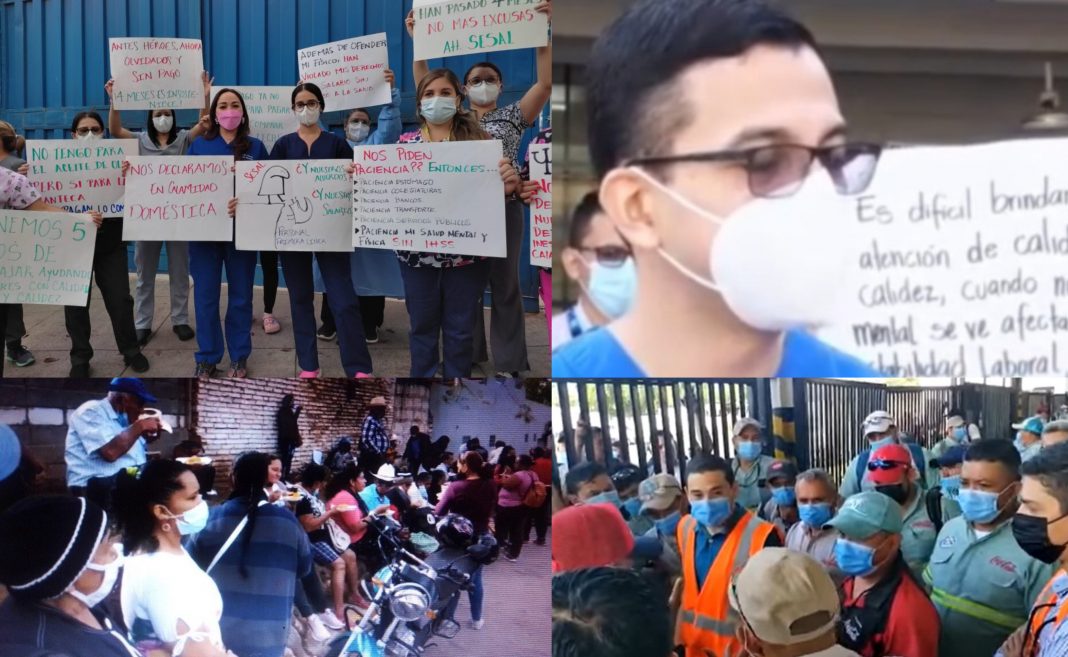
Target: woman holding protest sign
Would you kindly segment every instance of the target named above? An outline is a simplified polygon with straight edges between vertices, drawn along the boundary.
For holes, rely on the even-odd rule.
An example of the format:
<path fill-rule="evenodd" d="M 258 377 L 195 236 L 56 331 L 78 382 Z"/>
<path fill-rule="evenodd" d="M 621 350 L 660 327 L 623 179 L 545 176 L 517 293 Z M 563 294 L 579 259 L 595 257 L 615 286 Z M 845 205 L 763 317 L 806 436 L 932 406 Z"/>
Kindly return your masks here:
<path fill-rule="evenodd" d="M 23 308 L 21 304 L 11 304 L 0 307 L 0 313 L 6 313 L 6 330 L 1 333 L 6 345 L 6 359 L 17 367 L 25 367 L 31 365 L 35 362 L 35 357 L 22 343 L 22 339 L 26 333 L 24 319 Z M 5 121 L 0 121 L 0 166 L 15 172 L 28 163 L 18 155 L 25 146 L 25 139 L 17 134 L 13 126 Z"/>
<path fill-rule="evenodd" d="M 552 89 L 552 51 L 550 43 L 536 50 L 537 79 L 519 100 L 503 107 L 497 105 L 504 81 L 500 68 L 488 61 L 475 64 L 468 69 L 463 79 L 463 93 L 469 100 L 470 110 L 491 137 L 502 141 L 505 155 L 518 167 L 520 145 L 525 131 L 533 126 L 550 98 Z M 519 286 L 519 262 L 523 251 L 524 215 L 521 201 L 512 197 L 506 205 L 507 258 L 491 258 L 489 262 L 489 281 L 492 294 L 491 324 L 490 328 L 494 367 L 498 372 L 515 374 L 529 369 L 522 298 Z M 488 361 L 483 317 L 480 313 L 475 319 L 475 359 L 479 362 Z M 413 61 L 414 80 L 419 81 L 429 72 L 427 61 Z M 542 0 L 533 11 L 546 14 L 551 19 L 551 0 Z M 415 20 L 413 11 L 408 14 L 406 25 L 409 33 L 414 39 Z"/>
<path fill-rule="evenodd" d="M 185 155 L 189 143 L 201 135 L 207 128 L 206 122 L 200 121 L 190 129 L 177 128 L 175 112 L 171 109 L 149 110 L 145 130 L 137 134 L 123 127 L 120 115 L 112 103 L 109 112 L 109 129 L 113 138 L 126 139 L 138 139 L 138 156 L 154 156 Z M 135 326 L 139 345 L 145 346 L 151 337 L 154 319 L 155 279 L 164 242 L 157 241 L 135 241 L 135 262 L 137 270 L 137 280 L 135 296 Z M 195 337 L 188 316 L 189 277 L 188 258 L 188 241 L 170 241 L 166 243 L 170 281 L 171 317 L 172 329 L 180 340 L 186 341 Z M 212 80 L 206 71 L 201 74 L 204 86 L 204 106 L 200 113 L 200 120 L 207 116 Z M 114 82 L 113 78 L 106 83 L 105 90 L 111 99 Z"/>

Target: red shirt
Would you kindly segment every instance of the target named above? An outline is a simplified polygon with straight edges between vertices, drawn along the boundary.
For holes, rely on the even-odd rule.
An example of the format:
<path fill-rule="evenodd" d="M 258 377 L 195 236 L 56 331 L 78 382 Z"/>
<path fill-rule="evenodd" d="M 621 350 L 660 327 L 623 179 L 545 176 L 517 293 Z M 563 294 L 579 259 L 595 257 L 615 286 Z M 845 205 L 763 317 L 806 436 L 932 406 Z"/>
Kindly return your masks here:
<path fill-rule="evenodd" d="M 936 609 L 924 592 L 910 576 L 904 575 L 891 603 L 889 614 L 883 632 L 874 636 L 867 646 L 858 652 L 864 657 L 938 657 L 940 622 Z M 844 583 L 845 602 L 843 608 L 863 608 L 867 595 L 862 593 L 857 599 L 853 599 L 854 578 L 850 577 Z M 884 648 L 881 652 L 875 649 L 880 645 Z"/>
<path fill-rule="evenodd" d="M 537 475 L 539 479 L 543 484 L 550 485 L 552 480 L 552 460 L 547 458 L 534 459 L 533 470 Z"/>

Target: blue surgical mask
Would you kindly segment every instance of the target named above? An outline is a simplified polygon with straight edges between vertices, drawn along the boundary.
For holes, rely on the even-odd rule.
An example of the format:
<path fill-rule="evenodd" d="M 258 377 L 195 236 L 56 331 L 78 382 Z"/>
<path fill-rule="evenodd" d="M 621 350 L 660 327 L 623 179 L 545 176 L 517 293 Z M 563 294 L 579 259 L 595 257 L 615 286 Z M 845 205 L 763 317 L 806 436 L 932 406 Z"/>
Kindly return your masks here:
<path fill-rule="evenodd" d="M 656 521 L 656 528 L 659 534 L 663 536 L 675 536 L 677 526 L 681 518 L 681 514 L 678 510 L 669 515 Z"/>
<path fill-rule="evenodd" d="M 790 487 L 777 487 L 771 489 L 771 495 L 776 504 L 783 506 L 793 506 L 796 500 L 794 488 Z"/>
<path fill-rule="evenodd" d="M 721 527 L 730 516 L 732 510 L 730 501 L 725 496 L 716 498 L 693 501 L 691 499 L 691 513 L 696 521 L 703 526 L 707 528 Z"/>
<path fill-rule="evenodd" d="M 635 296 L 637 277 L 633 258 L 628 258 L 617 267 L 611 267 L 603 265 L 598 262 L 587 263 L 590 269 L 590 275 L 587 293 L 591 302 L 596 306 L 598 310 L 611 319 L 616 319 L 624 315 L 631 307 Z"/>
<path fill-rule="evenodd" d="M 895 443 L 895 440 L 893 436 L 888 436 L 881 439 L 875 441 L 871 443 L 870 447 L 873 452 L 881 447 Z"/>
<path fill-rule="evenodd" d="M 875 549 L 840 537 L 836 541 L 834 547 L 834 557 L 839 568 L 848 575 L 855 576 L 863 576 L 871 573 L 874 569 L 874 559 Z"/>
<path fill-rule="evenodd" d="M 950 499 L 957 499 L 958 494 L 960 491 L 960 475 L 954 475 L 941 478 L 940 484 L 943 491 Z"/>
<path fill-rule="evenodd" d="M 833 512 L 830 503 L 814 503 L 812 504 L 800 504 L 798 508 L 801 521 L 811 528 L 820 529 L 833 517 Z"/>
<path fill-rule="evenodd" d="M 610 504 L 618 508 L 622 507 L 623 503 L 616 490 L 612 490 L 603 492 L 590 498 L 585 501 L 585 504 Z"/>
<path fill-rule="evenodd" d="M 209 509 L 206 501 L 202 500 L 198 505 L 178 516 L 171 516 L 175 519 L 177 528 L 182 536 L 186 536 L 198 533 L 203 530 L 206 525 L 209 518 Z"/>
<path fill-rule="evenodd" d="M 963 442 L 967 441 L 968 437 L 968 433 L 965 427 L 958 427 L 953 430 L 952 437 L 959 442 Z"/>
<path fill-rule="evenodd" d="M 454 97 L 437 96 L 437 97 L 421 99 L 420 108 L 420 113 L 428 122 L 435 125 L 439 125 L 447 123 L 453 119 L 457 112 L 457 107 Z"/>
<path fill-rule="evenodd" d="M 739 441 L 737 451 L 738 457 L 747 460 L 756 460 L 761 455 L 762 447 L 760 442 L 744 441 Z"/>
<path fill-rule="evenodd" d="M 993 520 L 998 514 L 998 493 L 965 489 L 960 489 L 957 500 L 961 508 L 962 514 L 967 521 L 984 523 Z"/>
<path fill-rule="evenodd" d="M 642 504 L 639 498 L 635 497 L 636 498 L 631 498 L 622 503 L 622 507 L 631 519 L 636 518 L 640 512 Z"/>

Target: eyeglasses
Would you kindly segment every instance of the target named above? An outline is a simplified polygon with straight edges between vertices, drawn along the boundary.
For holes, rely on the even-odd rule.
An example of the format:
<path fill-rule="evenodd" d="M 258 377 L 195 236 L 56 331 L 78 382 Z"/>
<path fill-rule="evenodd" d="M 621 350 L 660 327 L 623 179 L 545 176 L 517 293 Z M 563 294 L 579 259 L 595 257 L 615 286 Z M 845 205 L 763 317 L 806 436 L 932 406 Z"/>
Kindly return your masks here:
<path fill-rule="evenodd" d="M 907 468 L 910 464 L 891 460 L 879 459 L 869 460 L 867 467 L 868 471 L 885 470 L 883 471 L 890 470 L 900 467 Z"/>
<path fill-rule="evenodd" d="M 800 189 L 815 160 L 829 173 L 839 194 L 854 195 L 863 192 L 872 181 L 882 149 L 881 145 L 858 142 L 824 147 L 812 147 L 796 144 L 777 144 L 746 149 L 631 159 L 626 165 L 662 165 L 686 162 L 719 162 L 740 164 L 747 173 L 749 190 L 753 196 L 763 198 L 782 198 L 792 196 Z"/>
<path fill-rule="evenodd" d="M 592 252 L 597 262 L 605 267 L 614 268 L 622 266 L 631 256 L 630 250 L 622 246 L 608 245 L 610 246 L 588 247 L 575 247 L 579 252 Z"/>
<path fill-rule="evenodd" d="M 103 128 L 99 127 L 81 127 L 76 130 L 76 134 L 83 136 L 90 134 L 98 135 L 103 133 Z"/>
<path fill-rule="evenodd" d="M 498 84 L 500 81 L 498 77 L 492 76 L 483 78 L 477 77 L 473 77 L 468 80 L 467 85 L 470 86 L 475 86 L 481 83 L 494 84 Z"/>
<path fill-rule="evenodd" d="M 297 111 L 300 111 L 306 108 L 312 110 L 318 109 L 320 105 L 318 101 L 314 100 L 306 101 L 307 102 L 302 101 L 296 102 L 294 106 Z"/>

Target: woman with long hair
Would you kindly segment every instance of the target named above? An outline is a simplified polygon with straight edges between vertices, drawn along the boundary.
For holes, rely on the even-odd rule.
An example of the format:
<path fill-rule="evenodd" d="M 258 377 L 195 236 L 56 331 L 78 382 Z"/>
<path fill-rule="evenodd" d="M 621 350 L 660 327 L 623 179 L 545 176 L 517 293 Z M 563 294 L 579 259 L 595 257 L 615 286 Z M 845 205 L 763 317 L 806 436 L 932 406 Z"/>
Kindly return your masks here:
<path fill-rule="evenodd" d="M 6 329 L 0 337 L 5 340 L 7 361 L 18 367 L 25 367 L 35 363 L 35 357 L 22 343 L 22 339 L 26 334 L 22 304 L 0 304 L 0 313 L 6 313 Z M 19 172 L 27 162 L 19 156 L 25 145 L 25 139 L 17 134 L 13 126 L 5 121 L 0 121 L 0 167 Z"/>
<path fill-rule="evenodd" d="M 361 543 L 367 536 L 370 516 L 384 513 L 389 509 L 389 505 L 382 505 L 370 510 L 360 494 L 365 489 L 367 484 L 364 473 L 359 470 L 356 463 L 350 463 L 340 472 L 335 474 L 326 486 L 322 494 L 328 511 L 336 511 L 335 521 L 349 535 L 351 549 L 345 552 L 355 555 L 359 553 Z M 359 605 L 366 602 L 357 588 L 354 597 L 359 597 Z M 360 574 L 357 570 L 351 574 L 358 581 Z"/>
<path fill-rule="evenodd" d="M 505 468 L 499 478 L 500 491 L 498 497 L 495 526 L 495 533 L 506 559 L 513 562 L 517 561 L 524 541 L 523 532 L 526 526 L 529 511 L 524 503 L 524 499 L 539 477 L 532 470 L 533 460 L 529 455 L 525 454 L 517 458 L 513 449 L 508 456 L 502 455 L 501 464 Z"/>
<path fill-rule="evenodd" d="M 137 475 L 120 472 L 114 497 L 115 514 L 127 558 L 121 591 L 121 604 L 124 621 L 132 639 L 143 652 L 162 650 L 169 654 L 185 657 L 201 656 L 222 657 L 227 654 L 220 625 L 223 609 L 223 601 L 216 583 L 194 561 L 183 547 L 182 540 L 201 531 L 210 516 L 207 505 L 200 495 L 200 486 L 192 471 L 183 464 L 168 459 L 148 462 Z"/>
<path fill-rule="evenodd" d="M 245 452 L 233 464 L 233 490 L 228 500 L 213 510 L 206 527 L 192 539 L 189 548 L 194 560 L 209 573 L 218 586 L 223 602 L 223 613 L 220 623 L 223 638 L 229 648 L 242 657 L 263 657 L 281 655 L 285 649 L 298 579 L 309 573 L 312 567 L 311 553 L 306 534 L 291 512 L 267 503 L 265 491 L 270 456 L 257 452 Z"/>

